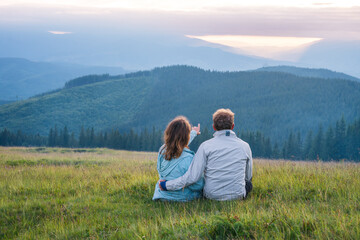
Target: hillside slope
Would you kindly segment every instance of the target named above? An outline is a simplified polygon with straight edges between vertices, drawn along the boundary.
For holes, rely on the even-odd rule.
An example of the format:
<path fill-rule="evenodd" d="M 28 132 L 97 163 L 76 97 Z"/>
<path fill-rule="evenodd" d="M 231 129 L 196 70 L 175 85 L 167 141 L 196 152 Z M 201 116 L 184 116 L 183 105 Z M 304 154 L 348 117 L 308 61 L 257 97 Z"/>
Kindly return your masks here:
<path fill-rule="evenodd" d="M 48 63 L 49 62 L 35 62 L 20 58 L 0 58 L 0 95 L 2 100 L 18 100 L 25 99 L 34 95 L 59 88 L 63 86 L 65 82 L 73 78 L 88 74 L 99 74 L 103 73 L 116 74 L 121 74 L 125 73 L 125 70 L 121 68 L 107 67 L 85 66 L 74 64 Z"/>
<path fill-rule="evenodd" d="M 265 135 L 280 139 L 287 135 L 290 130 L 303 132 L 317 128 L 320 123 L 326 126 L 333 123 L 343 115 L 347 121 L 353 120 L 360 115 L 360 83 L 336 79 L 306 78 L 283 73 L 267 72 L 221 72 L 205 71 L 198 68 L 185 66 L 175 66 L 155 69 L 151 71 L 128 74 L 118 78 L 64 89 L 57 92 L 6 105 L 0 106 L 0 127 L 6 127 L 12 130 L 21 129 L 25 132 L 47 134 L 49 129 L 56 124 L 60 127 L 67 125 L 70 131 L 78 132 L 81 126 L 88 127 L 93 127 L 97 130 L 107 130 L 115 127 L 125 130 L 131 127 L 138 129 L 155 126 L 163 129 L 169 120 L 178 115 L 186 115 L 194 125 L 199 122 L 205 126 L 211 127 L 211 115 L 216 109 L 221 107 L 230 108 L 236 113 L 236 131 L 247 130 L 262 130 Z"/>
<path fill-rule="evenodd" d="M 0 112 L 1 126 L 11 129 L 20 129 L 26 132 L 38 132 L 42 134 L 47 134 L 49 128 L 56 124 L 59 126 L 67 125 L 71 130 L 78 130 L 83 124 L 85 127 L 94 126 L 98 129 L 118 127 L 120 123 L 127 124 L 141 105 L 147 92 L 151 79 L 140 79 L 135 78 L 98 83 L 75 88 L 67 89 L 55 93 L 33 98 L 7 105 L 1 107 Z"/>

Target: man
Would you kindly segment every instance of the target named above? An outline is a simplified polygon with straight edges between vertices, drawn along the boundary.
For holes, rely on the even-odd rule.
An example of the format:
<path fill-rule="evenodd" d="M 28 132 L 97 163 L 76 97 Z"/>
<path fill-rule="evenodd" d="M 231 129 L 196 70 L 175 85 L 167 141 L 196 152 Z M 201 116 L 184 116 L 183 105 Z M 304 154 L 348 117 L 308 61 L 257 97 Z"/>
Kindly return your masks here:
<path fill-rule="evenodd" d="M 234 125 L 234 113 L 229 109 L 219 109 L 213 115 L 213 127 L 215 131 L 213 138 L 202 143 L 194 157 L 192 162 L 187 172 L 181 177 L 170 181 L 160 180 L 159 183 L 160 188 L 165 191 L 178 190 L 196 182 L 204 175 L 205 182 L 203 195 L 207 198 L 217 200 L 226 200 L 241 199 L 245 198 L 252 189 L 252 155 L 251 150 L 248 144 L 237 137 L 233 131 Z"/>

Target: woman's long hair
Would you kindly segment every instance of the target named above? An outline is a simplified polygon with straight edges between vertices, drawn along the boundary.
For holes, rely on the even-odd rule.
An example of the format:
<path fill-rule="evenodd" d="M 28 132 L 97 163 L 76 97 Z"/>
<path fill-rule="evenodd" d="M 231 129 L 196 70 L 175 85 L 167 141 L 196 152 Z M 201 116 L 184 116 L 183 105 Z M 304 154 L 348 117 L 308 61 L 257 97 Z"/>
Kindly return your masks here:
<path fill-rule="evenodd" d="M 183 150 L 188 144 L 190 137 L 191 126 L 187 118 L 183 116 L 179 116 L 174 119 L 168 124 L 164 133 L 164 140 L 165 144 L 164 147 L 161 151 L 164 156 L 165 160 L 170 160 L 174 158 L 179 158 L 182 153 Z"/>

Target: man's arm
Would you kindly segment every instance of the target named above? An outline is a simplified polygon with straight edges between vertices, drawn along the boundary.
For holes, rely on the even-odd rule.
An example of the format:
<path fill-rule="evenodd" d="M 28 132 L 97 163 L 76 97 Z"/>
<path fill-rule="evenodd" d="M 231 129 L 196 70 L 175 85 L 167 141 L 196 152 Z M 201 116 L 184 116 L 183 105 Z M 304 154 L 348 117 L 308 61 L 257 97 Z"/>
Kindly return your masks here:
<path fill-rule="evenodd" d="M 252 154 L 250 146 L 249 145 L 247 151 L 248 159 L 246 164 L 245 177 L 245 181 L 251 181 L 252 179 L 252 173 L 253 163 Z"/>
<path fill-rule="evenodd" d="M 194 157 L 192 162 L 187 171 L 184 175 L 176 179 L 168 181 L 159 182 L 160 188 L 163 190 L 177 190 L 192 184 L 198 181 L 202 176 L 205 169 L 206 162 L 206 158 L 207 158 L 205 153 L 203 144 L 201 144 L 197 152 Z"/>
<path fill-rule="evenodd" d="M 188 186 L 188 188 L 192 191 L 201 191 L 203 189 L 204 185 L 204 178 L 202 177 L 201 176 L 200 180 L 199 180 L 195 183 Z"/>

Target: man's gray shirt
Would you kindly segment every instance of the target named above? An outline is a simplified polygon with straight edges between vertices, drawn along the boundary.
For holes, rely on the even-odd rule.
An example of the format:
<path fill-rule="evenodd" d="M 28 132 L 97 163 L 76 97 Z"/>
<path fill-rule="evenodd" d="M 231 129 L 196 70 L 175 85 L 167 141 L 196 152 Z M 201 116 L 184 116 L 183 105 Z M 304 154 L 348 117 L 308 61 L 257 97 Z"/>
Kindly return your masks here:
<path fill-rule="evenodd" d="M 204 180 L 205 178 L 204 195 L 207 198 L 217 200 L 229 200 L 243 198 L 246 196 L 245 185 L 245 180 L 248 181 L 252 179 L 252 167 L 253 163 L 251 150 L 248 144 L 236 136 L 234 132 L 230 130 L 221 130 L 214 133 L 213 138 L 201 144 L 187 172 L 181 177 L 166 182 L 166 186 L 167 190 L 177 190 L 197 182 L 204 173 Z"/>

